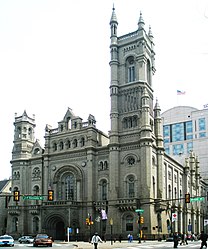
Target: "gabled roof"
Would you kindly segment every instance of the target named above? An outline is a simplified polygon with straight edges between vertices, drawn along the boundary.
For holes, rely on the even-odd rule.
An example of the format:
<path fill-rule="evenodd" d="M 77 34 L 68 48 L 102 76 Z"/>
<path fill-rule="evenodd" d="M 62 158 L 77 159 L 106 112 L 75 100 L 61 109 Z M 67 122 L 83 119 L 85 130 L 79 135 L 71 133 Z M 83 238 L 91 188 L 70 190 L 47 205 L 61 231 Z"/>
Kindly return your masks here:
<path fill-rule="evenodd" d="M 6 189 L 6 188 L 11 181 L 12 180 L 1 180 L 0 183 L 0 193 L 5 192 L 9 192 L 4 190 Z"/>

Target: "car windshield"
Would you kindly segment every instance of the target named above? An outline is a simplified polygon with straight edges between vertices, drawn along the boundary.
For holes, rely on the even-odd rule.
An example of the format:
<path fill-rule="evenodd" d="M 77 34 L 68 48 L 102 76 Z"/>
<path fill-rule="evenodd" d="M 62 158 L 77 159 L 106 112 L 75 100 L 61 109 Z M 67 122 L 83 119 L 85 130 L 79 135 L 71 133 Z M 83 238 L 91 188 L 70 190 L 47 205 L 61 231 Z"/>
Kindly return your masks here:
<path fill-rule="evenodd" d="M 37 238 L 48 238 L 48 236 L 46 235 L 38 235 Z"/>
<path fill-rule="evenodd" d="M 14 239 L 10 236 L 0 236 L 0 239 Z"/>

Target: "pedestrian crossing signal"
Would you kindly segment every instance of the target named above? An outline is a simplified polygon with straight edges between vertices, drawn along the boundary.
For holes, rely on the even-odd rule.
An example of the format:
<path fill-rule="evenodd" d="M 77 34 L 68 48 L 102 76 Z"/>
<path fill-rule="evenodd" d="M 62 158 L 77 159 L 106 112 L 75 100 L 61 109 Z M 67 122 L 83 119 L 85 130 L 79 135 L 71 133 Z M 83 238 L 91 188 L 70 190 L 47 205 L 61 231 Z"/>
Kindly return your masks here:
<path fill-rule="evenodd" d="M 190 203 L 190 194 L 188 193 L 186 194 L 185 195 L 185 203 Z"/>
<path fill-rule="evenodd" d="M 48 201 L 53 201 L 54 199 L 54 191 L 52 190 L 48 190 Z"/>

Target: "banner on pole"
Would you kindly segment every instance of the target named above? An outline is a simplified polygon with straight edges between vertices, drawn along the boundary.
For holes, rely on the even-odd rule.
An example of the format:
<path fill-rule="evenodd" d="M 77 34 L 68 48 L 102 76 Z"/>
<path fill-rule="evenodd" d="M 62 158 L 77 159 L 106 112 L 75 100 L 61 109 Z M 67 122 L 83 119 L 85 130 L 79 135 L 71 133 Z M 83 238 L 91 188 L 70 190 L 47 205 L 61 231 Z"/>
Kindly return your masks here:
<path fill-rule="evenodd" d="M 172 222 L 177 221 L 177 213 L 172 213 Z"/>

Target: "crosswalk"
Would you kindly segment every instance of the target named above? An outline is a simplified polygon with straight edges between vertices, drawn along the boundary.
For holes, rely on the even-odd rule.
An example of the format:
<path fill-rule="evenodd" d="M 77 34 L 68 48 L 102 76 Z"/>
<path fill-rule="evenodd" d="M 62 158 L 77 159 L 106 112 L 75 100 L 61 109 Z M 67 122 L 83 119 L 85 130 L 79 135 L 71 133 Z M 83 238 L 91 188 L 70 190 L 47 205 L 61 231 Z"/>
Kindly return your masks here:
<path fill-rule="evenodd" d="M 160 249 L 165 248 L 163 249 L 169 248 L 173 248 L 173 243 L 171 242 L 159 242 L 155 241 L 155 243 L 153 242 L 147 242 L 139 244 L 135 243 L 134 242 L 131 246 L 130 244 L 125 247 L 125 249 L 151 249 L 156 248 Z M 185 249 L 187 249 L 192 248 L 192 249 L 196 248 L 196 249 L 200 248 L 200 241 L 195 241 L 197 242 L 189 242 L 189 244 L 187 245 L 178 245 L 178 248 Z M 53 248 L 56 247 L 62 247 L 75 248 L 73 244 L 74 243 L 67 244 L 69 243 L 53 243 Z M 15 244 L 15 247 L 33 247 L 33 244 L 26 244 L 28 245 L 22 244 L 17 244 L 19 243 Z M 118 246 L 119 247 L 113 247 L 116 249 L 124 249 L 124 247 L 120 247 L 119 243 Z"/>
<path fill-rule="evenodd" d="M 167 248 L 173 248 L 173 243 L 171 242 L 160 242 L 162 243 L 155 242 L 157 243 L 152 244 L 154 243 L 149 244 L 149 243 L 145 245 L 143 244 L 139 244 L 131 246 L 129 246 L 125 249 L 147 249 L 160 248 L 158 249 Z M 188 249 L 191 248 L 198 248 L 196 249 L 200 248 L 200 241 L 196 241 L 198 242 L 191 242 L 187 245 L 178 245 L 178 248 Z M 123 249 L 123 247 L 117 247 L 119 248 L 115 248 L 118 249 Z"/>

